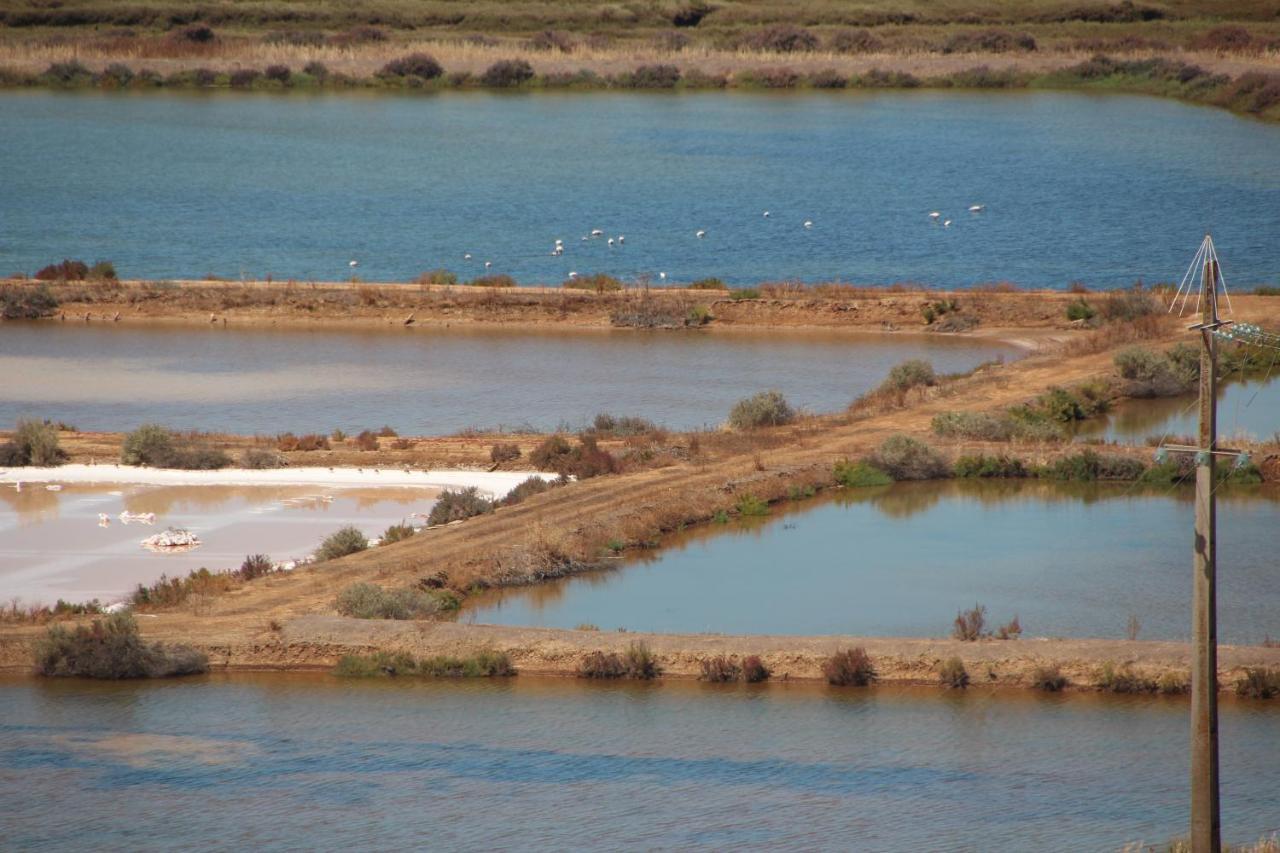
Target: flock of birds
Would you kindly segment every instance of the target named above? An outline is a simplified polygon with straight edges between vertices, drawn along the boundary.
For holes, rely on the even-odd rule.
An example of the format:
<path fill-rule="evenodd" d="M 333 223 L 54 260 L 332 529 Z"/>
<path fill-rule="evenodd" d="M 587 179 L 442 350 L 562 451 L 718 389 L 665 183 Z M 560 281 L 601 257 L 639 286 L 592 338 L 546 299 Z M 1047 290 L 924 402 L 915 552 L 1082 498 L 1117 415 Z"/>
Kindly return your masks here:
<path fill-rule="evenodd" d="M 607 236 L 603 229 L 596 228 L 581 237 L 581 242 L 588 242 L 604 238 L 607 246 L 612 247 L 625 245 L 625 235 Z M 954 221 L 949 218 L 943 219 L 943 214 L 937 210 L 928 212 L 928 218 L 935 224 L 940 224 L 944 228 L 950 228 Z M 560 238 L 556 238 L 549 254 L 554 257 L 562 257 L 565 252 L 564 241 Z M 968 206 L 967 211 L 974 215 L 984 213 L 987 205 L 976 203 Z M 708 231 L 700 228 L 694 231 L 694 237 L 699 240 L 706 238 Z M 815 226 L 812 219 L 804 219 L 801 225 L 803 229 L 810 230 Z M 353 273 L 359 265 L 358 259 L 351 259 L 348 265 Z M 464 252 L 462 258 L 464 262 L 470 262 L 474 259 L 472 253 Z M 490 270 L 494 264 L 491 260 L 484 260 L 483 265 L 485 270 Z M 579 277 L 577 271 L 569 271 L 568 276 L 571 280 Z M 667 272 L 659 272 L 659 279 L 664 282 L 667 278 Z M 768 210 L 763 210 L 762 218 L 770 218 L 772 213 Z"/>

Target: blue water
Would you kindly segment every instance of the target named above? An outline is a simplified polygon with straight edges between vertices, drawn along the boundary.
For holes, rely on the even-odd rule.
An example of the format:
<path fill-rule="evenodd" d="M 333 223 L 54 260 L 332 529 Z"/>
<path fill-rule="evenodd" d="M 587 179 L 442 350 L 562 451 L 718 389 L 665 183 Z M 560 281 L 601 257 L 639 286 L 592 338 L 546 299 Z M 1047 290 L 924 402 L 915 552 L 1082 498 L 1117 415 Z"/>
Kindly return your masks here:
<path fill-rule="evenodd" d="M 1028 637 L 1124 637 L 1130 615 L 1139 618 L 1141 639 L 1189 640 L 1194 494 L 1189 487 L 1148 489 L 1129 486 L 1031 482 L 900 483 L 891 487 L 847 490 L 828 500 L 775 508 L 772 518 L 704 528 L 652 556 L 632 560 L 615 569 L 532 586 L 486 593 L 463 616 L 478 623 L 571 628 L 583 623 L 641 631 L 874 636 L 948 636 L 957 611 L 983 603 L 992 629 L 1017 615 Z M 1219 638 L 1230 643 L 1257 643 L 1280 636 L 1280 575 L 1275 571 L 1280 494 L 1268 487 L 1236 487 L 1219 492 L 1218 589 Z"/>
<path fill-rule="evenodd" d="M 559 283 L 572 271 L 683 281 L 715 275 L 735 284 L 790 279 L 959 286 L 998 280 L 1056 288 L 1077 280 L 1100 287 L 1180 278 L 1205 230 L 1213 230 L 1229 283 L 1247 285 L 1280 281 L 1280 128 L 1214 110 L 1151 98 L 1054 93 L 575 94 L 415 96 L 5 92 L 0 95 L 0 273 L 28 272 L 65 257 L 111 260 L 128 277 L 264 277 L 331 280 L 349 275 L 351 259 L 365 280 L 406 280 L 438 266 L 468 278 L 482 273 L 484 261 L 524 282 Z M 627 238 L 621 247 L 579 238 L 596 228 Z M 955 222 L 949 229 L 930 223 L 933 209 Z M 562 258 L 549 255 L 557 237 L 567 246 Z"/>
<path fill-rule="evenodd" d="M 1039 695 L 1015 690 L 912 688 L 843 689 L 790 683 L 749 687 L 680 683 L 605 685 L 522 676 L 497 682 L 395 681 L 343 683 L 322 675 L 227 675 L 142 685 L 0 679 L 0 797 L 6 850 L 602 849 L 1110 850 L 1131 842 L 1161 843 L 1186 832 L 1188 727 L 1186 698 Z M 1275 792 L 1280 786 L 1280 705 L 1225 698 L 1221 712 L 1223 837 L 1233 842 L 1251 841 L 1280 825 Z"/>

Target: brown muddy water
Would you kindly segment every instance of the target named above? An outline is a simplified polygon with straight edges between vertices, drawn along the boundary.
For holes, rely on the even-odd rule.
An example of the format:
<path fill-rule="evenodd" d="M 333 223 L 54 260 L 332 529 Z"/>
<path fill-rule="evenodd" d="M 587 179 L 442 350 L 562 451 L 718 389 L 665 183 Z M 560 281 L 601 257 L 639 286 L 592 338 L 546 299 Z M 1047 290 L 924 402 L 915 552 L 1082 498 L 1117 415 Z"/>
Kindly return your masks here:
<path fill-rule="evenodd" d="M 566 679 L 340 681 L 327 675 L 226 674 L 150 683 L 97 683 L 0 676 L 0 796 L 5 847 L 16 850 L 120 849 L 139 850 L 457 849 L 476 850 L 682 849 L 1037 850 L 1107 851 L 1135 841 L 1161 842 L 1186 833 L 1188 724 L 1186 699 L 911 687 L 837 688 L 809 684 L 715 685 L 687 682 L 602 684 Z M 1226 698 L 1221 708 L 1223 837 L 1241 843 L 1280 827 L 1280 704 Z"/>
<path fill-rule="evenodd" d="M 357 431 L 386 423 L 407 434 L 446 434 L 471 427 L 552 428 L 583 425 L 600 412 L 642 416 L 674 429 L 722 424 L 735 401 L 766 388 L 780 389 L 793 405 L 821 412 L 839 410 L 883 380 L 892 366 L 909 358 L 928 358 L 939 372 L 963 371 L 994 358 L 1016 359 L 1023 350 L 1000 342 L 934 335 L 890 335 L 784 331 L 715 333 L 618 330 L 526 332 L 429 328 L 355 331 L 197 328 L 187 326 L 118 328 L 6 323 L 0 331 L 0 425 L 23 417 L 59 420 L 87 430 L 129 430 L 150 421 L 178 428 L 241 433 Z"/>
<path fill-rule="evenodd" d="M 18 598 L 28 603 L 52 603 L 59 598 L 74 601 L 119 599 L 139 583 L 150 583 L 164 574 L 175 576 L 203 567 L 213 570 L 237 568 L 248 554 L 264 553 L 281 562 L 309 555 L 326 535 L 350 523 L 372 537 L 401 520 L 413 522 L 412 513 L 428 513 L 439 490 L 420 488 L 360 488 L 200 486 L 64 485 L 60 491 L 49 491 L 41 484 L 27 484 L 17 493 L 11 484 L 0 486 L 0 602 Z M 158 553 L 143 548 L 139 542 L 171 526 L 189 529 L 201 539 L 200 547 L 186 552 Z M 121 512 L 156 515 L 154 524 L 121 521 Z M 104 527 L 99 515 L 108 516 Z"/>

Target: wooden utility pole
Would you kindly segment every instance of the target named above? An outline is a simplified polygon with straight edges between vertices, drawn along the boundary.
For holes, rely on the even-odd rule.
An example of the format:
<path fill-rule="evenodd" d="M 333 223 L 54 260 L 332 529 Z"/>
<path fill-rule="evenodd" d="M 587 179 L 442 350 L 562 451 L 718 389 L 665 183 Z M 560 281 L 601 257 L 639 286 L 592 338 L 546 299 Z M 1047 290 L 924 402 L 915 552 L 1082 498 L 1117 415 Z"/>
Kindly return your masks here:
<path fill-rule="evenodd" d="M 1195 538 L 1194 542 L 1191 698 L 1191 845 L 1193 853 L 1220 853 L 1219 761 L 1218 748 L 1216 600 L 1216 512 L 1214 492 L 1216 440 L 1216 330 L 1221 326 L 1217 311 L 1218 266 L 1216 259 L 1205 256 L 1200 297 L 1200 321 L 1197 325 L 1201 335 L 1199 398 L 1199 447 L 1195 459 Z"/>

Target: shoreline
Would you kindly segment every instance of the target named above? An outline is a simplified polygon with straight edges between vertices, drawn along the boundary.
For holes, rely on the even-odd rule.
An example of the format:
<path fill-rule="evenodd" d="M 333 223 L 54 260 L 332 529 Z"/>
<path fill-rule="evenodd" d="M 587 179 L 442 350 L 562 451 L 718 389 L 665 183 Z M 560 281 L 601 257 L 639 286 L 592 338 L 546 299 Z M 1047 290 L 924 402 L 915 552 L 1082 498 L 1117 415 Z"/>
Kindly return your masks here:
<path fill-rule="evenodd" d="M 193 643 L 209 655 L 212 672 L 328 672 L 344 655 L 385 651 L 423 657 L 472 654 L 480 650 L 506 652 L 521 675 L 576 679 L 581 661 L 593 652 L 622 653 L 634 643 L 643 643 L 659 658 L 664 671 L 658 680 L 695 680 L 700 676 L 702 661 L 723 655 L 738 659 L 758 654 L 774 674 L 766 683 L 822 683 L 822 662 L 840 648 L 864 647 L 876 665 L 878 685 L 938 685 L 937 666 L 954 656 L 961 659 L 975 686 L 1037 689 L 1031 679 L 1037 667 L 1057 667 L 1068 681 L 1064 694 L 1101 691 L 1099 680 L 1104 666 L 1152 680 L 1189 673 L 1189 644 L 1183 642 L 1086 638 L 1030 638 L 968 642 L 941 638 L 834 635 L 745 635 L 623 632 L 463 624 L 449 621 L 367 620 L 313 613 L 286 621 L 275 631 L 264 625 L 250 636 L 211 635 Z M 1248 667 L 1280 667 L 1280 647 L 1221 645 L 1219 649 L 1220 692 L 1228 692 Z M 0 634 L 0 673 L 12 674 L 30 670 L 30 645 L 43 634 L 44 627 L 26 626 Z M 138 624 L 147 640 L 192 643 L 179 613 L 139 614 Z"/>
<path fill-rule="evenodd" d="M 0 485 L 27 484 L 202 486 L 318 486 L 331 488 L 364 487 L 476 488 L 493 496 L 504 495 L 529 477 L 537 476 L 551 480 L 554 475 L 533 471 L 411 470 L 401 468 L 304 467 L 269 469 L 228 468 L 203 471 L 146 468 L 116 464 L 73 464 L 55 467 L 39 468 L 32 467 L 0 469 Z"/>

